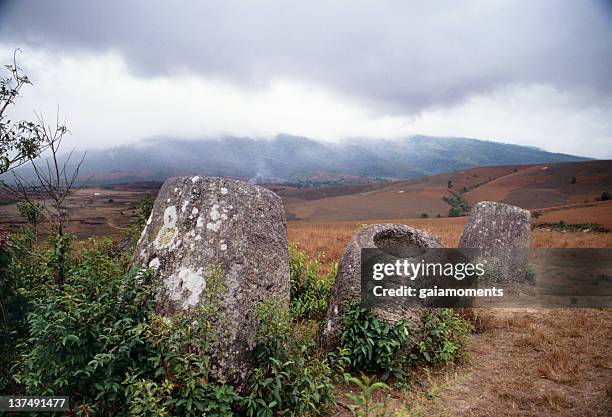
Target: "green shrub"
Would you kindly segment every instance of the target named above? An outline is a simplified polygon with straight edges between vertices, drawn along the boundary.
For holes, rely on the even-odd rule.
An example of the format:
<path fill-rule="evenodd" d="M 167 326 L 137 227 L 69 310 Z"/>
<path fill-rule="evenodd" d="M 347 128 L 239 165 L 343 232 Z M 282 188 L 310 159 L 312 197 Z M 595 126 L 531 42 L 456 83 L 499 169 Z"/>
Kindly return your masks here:
<path fill-rule="evenodd" d="M 291 299 L 290 311 L 292 320 L 300 319 L 309 320 L 322 320 L 326 313 L 331 293 L 331 289 L 337 270 L 337 264 L 332 265 L 330 271 L 326 276 L 319 278 L 320 264 L 318 259 L 310 260 L 304 251 L 300 251 L 295 245 L 289 248 L 290 261 Z"/>
<path fill-rule="evenodd" d="M 44 205 L 38 202 L 34 201 L 25 201 L 17 203 L 17 208 L 20 214 L 32 227 L 35 237 L 37 234 L 37 229 L 39 224 L 45 220 L 44 209 Z"/>
<path fill-rule="evenodd" d="M 335 351 L 327 352 L 326 360 L 328 364 L 332 371 L 334 381 L 339 382 L 346 382 L 350 375 L 351 374 L 347 372 L 351 365 L 350 352 L 345 348 L 341 346 L 338 346 Z"/>
<path fill-rule="evenodd" d="M 416 364 L 434 365 L 447 364 L 463 358 L 465 351 L 468 333 L 472 330 L 472 325 L 461 318 L 456 312 L 451 309 L 437 309 L 426 313 L 422 320 L 422 331 L 423 337 L 417 342 L 415 347 L 410 355 L 411 360 Z"/>
<path fill-rule="evenodd" d="M 13 377 L 15 370 L 21 363 L 21 350 L 28 335 L 29 330 L 27 317 L 30 303 L 35 300 L 46 298 L 46 289 L 48 285 L 53 285 L 54 279 L 53 263 L 51 257 L 53 251 L 48 249 L 36 249 L 36 235 L 29 229 L 23 229 L 4 240 L 0 252 L 0 318 L 0 358 L 0 392 L 9 393 L 16 393 L 24 390 L 15 381 Z"/>
<path fill-rule="evenodd" d="M 249 393 L 242 402 L 247 416 L 269 417 L 277 415 L 310 416 L 325 414 L 328 406 L 333 400 L 331 370 L 326 360 L 317 355 L 314 327 L 306 326 L 295 329 L 290 322 L 289 313 L 286 308 L 279 308 L 275 303 L 269 302 L 260 304 L 258 311 L 259 325 L 256 338 L 257 345 L 255 351 L 257 367 L 252 375 Z"/>
<path fill-rule="evenodd" d="M 349 405 L 349 409 L 354 417 L 385 417 L 387 414 L 387 408 L 385 403 L 375 402 L 374 395 L 376 391 L 389 389 L 389 386 L 381 382 L 377 382 L 362 373 L 361 378 L 352 377 L 347 380 L 359 388 L 358 394 L 346 394 L 354 404 Z"/>
<path fill-rule="evenodd" d="M 18 294 L 22 294 L 28 308 L 27 337 L 22 338 L 18 350 L 23 353 L 14 367 L 19 391 L 31 395 L 69 395 L 74 412 L 80 415 L 151 416 L 162 415 L 185 416 L 231 416 L 242 399 L 232 387 L 208 381 L 208 347 L 215 337 L 215 323 L 223 318 L 219 312 L 221 285 L 220 268 L 212 268 L 207 279 L 205 294 L 209 299 L 196 310 L 167 317 L 158 316 L 154 310 L 155 284 L 149 281 L 147 270 L 137 269 L 125 276 L 122 263 L 111 257 L 111 241 L 91 241 L 89 246 L 77 252 L 67 251 L 67 280 L 62 286 L 55 284 L 48 267 L 54 264 L 55 248 L 40 250 L 30 247 L 28 256 L 11 261 L 8 270 L 18 272 L 22 282 Z"/>
<path fill-rule="evenodd" d="M 378 320 L 371 311 L 359 303 L 352 302 L 347 308 L 344 321 L 344 326 L 340 338 L 342 347 L 348 350 L 352 369 L 367 372 L 381 372 L 383 381 L 387 379 L 392 375 L 398 377 L 403 375 L 403 366 L 405 362 L 405 352 L 412 342 L 409 332 L 409 322 L 402 321 L 392 324 Z"/>
<path fill-rule="evenodd" d="M 69 394 L 75 403 L 97 402 L 97 407 L 104 407 L 119 400 L 121 396 L 121 385 L 126 373 L 137 357 L 143 343 L 147 317 L 152 308 L 150 287 L 142 284 L 146 276 L 141 270 L 123 277 L 121 268 L 104 254 L 108 242 L 93 242 L 93 249 L 84 249 L 80 260 L 73 260 L 74 265 L 68 270 L 69 281 L 62 286 L 50 284 L 45 287 L 45 297 L 30 300 L 29 337 L 24 345 L 23 368 L 16 377 L 17 382 L 24 384 L 29 395 L 52 395 Z"/>

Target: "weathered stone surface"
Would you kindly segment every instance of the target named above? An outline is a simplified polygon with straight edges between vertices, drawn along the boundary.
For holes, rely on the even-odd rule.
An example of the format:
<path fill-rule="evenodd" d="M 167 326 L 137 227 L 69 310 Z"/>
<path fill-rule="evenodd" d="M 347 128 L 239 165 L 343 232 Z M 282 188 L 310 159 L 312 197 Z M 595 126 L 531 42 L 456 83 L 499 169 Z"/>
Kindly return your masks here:
<path fill-rule="evenodd" d="M 274 300 L 284 306 L 289 303 L 289 268 L 286 224 L 283 205 L 280 198 L 269 190 L 243 182 L 219 178 L 195 176 L 171 178 L 164 183 L 155 202 L 151 216 L 137 245 L 132 265 L 143 265 L 155 269 L 154 279 L 161 281 L 161 288 L 156 307 L 161 314 L 170 315 L 178 311 L 188 311 L 207 299 L 203 295 L 207 278 L 215 267 L 220 268 L 225 291 L 222 295 L 222 319 L 219 330 L 221 336 L 213 345 L 211 351 L 211 374 L 217 379 L 234 383 L 239 386 L 245 382 L 252 368 L 252 352 L 257 324 L 255 308 L 261 300 Z"/>
<path fill-rule="evenodd" d="M 442 244 L 435 238 L 423 231 L 399 224 L 374 224 L 366 227 L 357 233 L 348 244 L 340 261 L 336 278 L 333 285 L 331 298 L 322 335 L 322 343 L 328 347 L 337 343 L 343 321 L 343 317 L 348 303 L 353 300 L 359 300 L 361 296 L 361 248 L 377 248 L 385 250 L 396 247 L 400 244 L 407 247 L 426 248 L 443 248 Z M 393 321 L 404 319 L 414 322 L 420 320 L 423 308 L 400 309 L 390 306 L 386 310 L 378 309 L 374 312 L 382 319 Z"/>
<path fill-rule="evenodd" d="M 526 279 L 528 258 L 527 250 L 529 246 L 531 230 L 530 219 L 530 212 L 515 206 L 487 201 L 483 201 L 476 204 L 472 209 L 469 221 L 463 231 L 459 244 L 459 248 L 479 248 L 474 256 L 473 263 L 485 263 L 485 267 L 490 279 L 501 282 L 522 282 Z"/>

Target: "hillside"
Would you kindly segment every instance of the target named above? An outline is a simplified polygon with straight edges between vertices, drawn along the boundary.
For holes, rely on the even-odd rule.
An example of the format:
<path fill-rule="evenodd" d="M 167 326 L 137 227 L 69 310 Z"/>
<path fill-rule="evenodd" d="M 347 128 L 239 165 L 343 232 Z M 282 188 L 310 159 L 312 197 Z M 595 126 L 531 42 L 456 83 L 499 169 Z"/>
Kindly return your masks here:
<path fill-rule="evenodd" d="M 483 200 L 493 200 L 515 205 L 525 208 L 539 208 L 592 201 L 594 196 L 600 195 L 604 191 L 610 191 L 612 187 L 612 160 L 549 164 L 526 167 L 514 173 L 497 178 L 479 187 L 465 193 L 464 198 L 471 203 Z M 571 179 L 575 177 L 575 183 Z"/>
<path fill-rule="evenodd" d="M 204 140 L 189 140 L 170 138 L 158 138 L 109 149 L 88 151 L 82 175 L 95 175 L 89 184 L 101 184 L 143 181 L 160 181 L 172 176 L 200 174 L 241 178 L 260 182 L 291 182 L 310 185 L 371 183 L 389 179 L 412 178 L 482 166 L 531 164 L 586 160 L 575 156 L 546 152 L 537 148 L 464 138 L 446 138 L 417 136 L 395 140 L 375 139 L 349 140 L 339 143 L 328 143 L 301 137 L 281 135 L 269 140 L 233 137 Z"/>
<path fill-rule="evenodd" d="M 572 203 L 568 208 L 576 209 L 575 204 L 588 202 L 590 206 L 603 205 L 594 200 L 604 191 L 612 190 L 612 161 L 589 161 L 584 162 L 530 165 L 514 165 L 473 168 L 454 172 L 384 184 L 355 187 L 348 186 L 326 195 L 325 189 L 297 190 L 286 189 L 279 191 L 292 218 L 309 221 L 351 221 L 386 218 L 417 218 L 424 214 L 430 217 L 447 216 L 450 206 L 442 198 L 457 194 L 470 204 L 484 200 L 500 201 L 528 209 L 561 206 Z M 576 177 L 576 182 L 572 184 L 572 177 Z M 448 188 L 450 180 L 453 187 Z M 598 208 L 602 213 L 607 210 Z"/>

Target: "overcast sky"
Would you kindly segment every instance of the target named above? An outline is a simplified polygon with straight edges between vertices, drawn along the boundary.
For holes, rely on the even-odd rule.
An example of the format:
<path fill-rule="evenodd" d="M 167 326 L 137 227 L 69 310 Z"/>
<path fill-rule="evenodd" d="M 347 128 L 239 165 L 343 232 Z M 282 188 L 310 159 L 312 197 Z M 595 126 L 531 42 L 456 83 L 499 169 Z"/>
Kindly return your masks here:
<path fill-rule="evenodd" d="M 17 118 L 31 117 L 35 109 L 52 119 L 58 104 L 72 132 L 71 143 L 81 148 L 105 147 L 162 135 L 190 138 L 201 138 L 231 135 L 270 137 L 282 132 L 330 141 L 354 137 L 403 137 L 415 134 L 470 137 L 542 147 L 547 150 L 612 159 L 612 7 L 609 1 L 568 1 L 564 0 L 512 1 L 331 1 L 175 1 L 0 0 L 0 58 L 8 64 L 15 48 L 22 48 L 17 60 L 36 85 L 28 88 L 11 114 Z"/>

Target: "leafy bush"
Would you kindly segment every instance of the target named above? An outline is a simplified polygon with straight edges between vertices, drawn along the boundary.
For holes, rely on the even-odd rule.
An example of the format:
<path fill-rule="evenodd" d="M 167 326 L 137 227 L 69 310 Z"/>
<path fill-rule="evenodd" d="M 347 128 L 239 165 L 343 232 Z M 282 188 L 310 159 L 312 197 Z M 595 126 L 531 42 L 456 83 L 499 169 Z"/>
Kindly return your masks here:
<path fill-rule="evenodd" d="M 422 321 L 422 326 L 423 336 L 417 343 L 410 356 L 413 362 L 428 365 L 444 365 L 462 358 L 465 353 L 465 349 L 468 335 L 472 329 L 472 325 L 461 318 L 456 312 L 451 309 L 438 309 L 425 313 Z"/>
<path fill-rule="evenodd" d="M 382 372 L 381 379 L 386 380 L 389 376 L 402 377 L 406 365 L 430 365 L 446 364 L 462 358 L 464 354 L 468 335 L 473 326 L 451 309 L 436 309 L 425 313 L 419 329 L 410 329 L 408 321 L 400 321 L 392 325 L 377 319 L 370 310 L 358 303 L 351 303 L 347 309 L 341 340 L 342 347 L 348 351 L 352 369 L 367 372 Z M 410 334 L 419 334 L 419 339 L 415 342 Z"/>
<path fill-rule="evenodd" d="M 300 251 L 296 246 L 290 246 L 289 251 L 290 258 L 291 302 L 290 311 L 292 319 L 318 320 L 322 320 L 326 313 L 331 293 L 331 289 L 337 270 L 337 264 L 332 265 L 330 272 L 325 276 L 319 279 L 320 264 L 318 259 L 310 260 L 304 251 Z"/>
<path fill-rule="evenodd" d="M 358 370 L 369 372 L 382 372 L 382 379 L 386 380 L 390 375 L 399 376 L 403 375 L 403 366 L 405 362 L 405 352 L 412 342 L 409 331 L 409 322 L 402 321 L 392 324 L 378 320 L 371 311 L 359 303 L 352 303 L 347 307 L 344 324 L 340 339 L 342 347 L 348 350 L 352 368 Z"/>
<path fill-rule="evenodd" d="M 31 301 L 46 297 L 46 286 L 54 283 L 54 272 L 52 268 L 51 250 L 47 249 L 40 250 L 35 248 L 36 236 L 30 229 L 23 229 L 0 241 L 0 307 L 1 311 L 0 354 L 0 392 L 9 393 L 16 393 L 24 389 L 16 384 L 12 376 L 14 369 L 21 363 L 21 354 L 20 350 L 28 334 L 28 307 Z"/>
<path fill-rule="evenodd" d="M 22 338 L 18 350 L 23 354 L 14 364 L 18 392 L 34 395 L 69 395 L 75 412 L 80 415 L 151 416 L 162 415 L 185 416 L 232 416 L 241 399 L 232 387 L 208 381 L 208 347 L 216 336 L 214 323 L 222 318 L 219 313 L 219 295 L 222 290 L 220 270 L 214 267 L 207 279 L 206 295 L 209 299 L 199 309 L 170 317 L 158 316 L 154 310 L 155 284 L 149 281 L 147 271 L 138 269 L 124 276 L 122 263 L 113 258 L 110 241 L 91 241 L 88 246 L 77 252 L 69 252 L 67 278 L 63 285 L 56 285 L 52 276 L 55 248 L 39 250 L 27 245 L 27 239 L 13 250 L 21 250 L 22 258 L 12 257 L 6 271 L 19 273 L 20 287 L 15 293 L 21 294 L 29 312 L 26 326 L 28 337 Z"/>
<path fill-rule="evenodd" d="M 289 319 L 289 313 L 286 308 L 279 308 L 274 302 L 260 304 L 258 311 L 259 325 L 256 338 L 257 346 L 255 352 L 257 367 L 254 372 L 249 392 L 243 402 L 247 416 L 270 417 L 274 415 L 312 416 L 324 414 L 328 406 L 333 400 L 331 370 L 326 360 L 317 356 L 314 328 L 307 326 L 294 329 Z"/>
<path fill-rule="evenodd" d="M 109 404 L 116 401 L 121 395 L 120 385 L 126 372 L 133 363 L 143 342 L 143 336 L 147 315 L 152 310 L 150 287 L 142 284 L 145 276 L 140 270 L 124 277 L 120 266 L 105 254 L 110 243 L 92 241 L 92 249 L 83 249 L 80 259 L 72 258 L 68 272 L 70 280 L 62 286 L 56 285 L 51 281 L 45 284 L 43 297 L 33 297 L 28 301 L 30 312 L 28 319 L 29 337 L 23 344 L 23 365 L 16 377 L 17 382 L 25 385 L 27 393 L 33 395 L 51 395 L 70 394 L 75 403 L 94 401 L 101 404 Z M 51 249 L 46 256 L 47 264 L 52 263 L 56 252 Z"/>
<path fill-rule="evenodd" d="M 335 351 L 331 351 L 327 352 L 326 360 L 328 364 L 332 371 L 334 382 L 346 382 L 350 375 L 351 374 L 347 372 L 351 365 L 350 352 L 345 348 L 341 346 L 338 346 Z"/>

